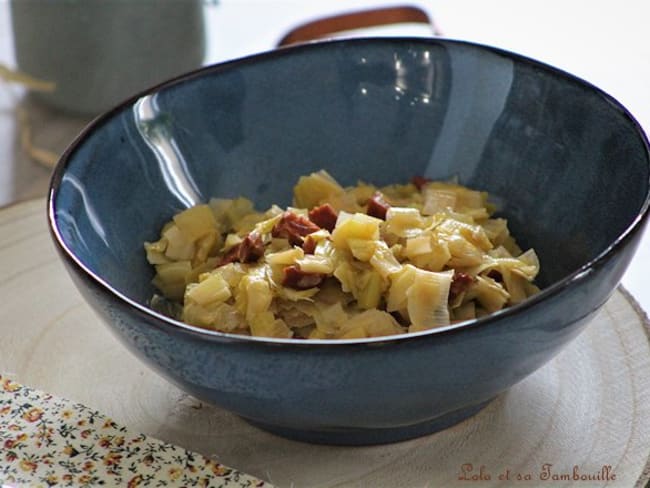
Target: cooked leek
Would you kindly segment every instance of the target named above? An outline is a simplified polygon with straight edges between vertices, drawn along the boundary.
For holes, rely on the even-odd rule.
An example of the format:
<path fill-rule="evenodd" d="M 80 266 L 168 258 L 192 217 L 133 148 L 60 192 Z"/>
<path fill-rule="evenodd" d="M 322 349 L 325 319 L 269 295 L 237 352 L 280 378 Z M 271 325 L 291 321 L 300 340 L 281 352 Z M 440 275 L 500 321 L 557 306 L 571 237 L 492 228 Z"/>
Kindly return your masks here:
<path fill-rule="evenodd" d="M 256 211 L 250 199 L 215 199 L 180 212 L 163 226 L 158 240 L 144 243 L 147 260 L 156 268 L 153 284 L 165 298 L 155 297 L 151 304 L 169 303 L 159 308 L 192 325 L 225 332 L 277 338 L 334 339 L 358 339 L 426 330 L 480 317 L 518 303 L 540 290 L 533 284 L 541 265 L 533 249 L 522 252 L 509 232 L 506 219 L 491 216 L 495 206 L 488 202 L 486 193 L 469 189 L 454 182 L 422 182 L 378 188 L 362 181 L 357 186 L 345 188 L 324 170 L 300 178 L 294 189 L 293 207 L 284 208 L 274 205 L 264 212 Z"/>

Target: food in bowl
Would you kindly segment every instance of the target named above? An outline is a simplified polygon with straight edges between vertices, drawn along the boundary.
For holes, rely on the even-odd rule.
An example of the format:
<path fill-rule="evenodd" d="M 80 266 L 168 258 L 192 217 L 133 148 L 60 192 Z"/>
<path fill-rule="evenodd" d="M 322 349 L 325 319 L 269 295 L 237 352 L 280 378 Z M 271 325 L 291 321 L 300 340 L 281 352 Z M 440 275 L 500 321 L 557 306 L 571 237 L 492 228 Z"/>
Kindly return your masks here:
<path fill-rule="evenodd" d="M 157 268 L 153 283 L 163 295 L 152 298 L 152 306 L 190 324 L 229 333 L 282 338 L 317 339 L 352 339 L 393 335 L 430 329 L 483 316 L 521 302 L 539 290 L 533 282 L 539 271 L 539 261 L 533 248 L 523 253 L 508 230 L 506 219 L 493 217 L 494 208 L 486 194 L 454 183 L 431 181 L 416 176 L 409 184 L 397 184 L 378 188 L 365 182 L 345 189 L 324 170 L 301 177 L 294 188 L 293 206 L 285 209 L 275 205 L 263 212 L 256 211 L 248 198 L 210 200 L 209 204 L 197 205 L 179 213 L 163 227 L 159 241 L 144 243 L 148 261 Z"/>

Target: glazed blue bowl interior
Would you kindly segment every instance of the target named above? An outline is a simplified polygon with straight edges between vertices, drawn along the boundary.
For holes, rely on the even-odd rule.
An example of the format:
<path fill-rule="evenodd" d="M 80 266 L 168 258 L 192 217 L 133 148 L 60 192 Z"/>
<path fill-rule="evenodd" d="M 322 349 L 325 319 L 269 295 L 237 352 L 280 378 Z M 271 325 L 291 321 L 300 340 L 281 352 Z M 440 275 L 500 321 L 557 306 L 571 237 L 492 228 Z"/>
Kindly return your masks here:
<path fill-rule="evenodd" d="M 154 292 L 150 281 L 154 273 L 144 258 L 142 242 L 156 239 L 162 226 L 174 213 L 209 198 L 247 196 L 262 210 L 273 203 L 288 205 L 297 177 L 324 168 L 345 185 L 364 180 L 379 185 L 408 181 L 414 174 L 436 179 L 457 178 L 463 184 L 490 192 L 522 248 L 534 247 L 541 260 L 541 295 L 500 315 L 460 327 L 480 331 L 488 341 L 498 341 L 497 321 L 535 326 L 536 317 L 554 309 L 557 320 L 533 337 L 540 345 L 534 361 L 516 364 L 517 352 L 505 351 L 521 370 L 494 384 L 491 392 L 464 396 L 446 410 L 487 400 L 549 359 L 611 294 L 632 255 L 648 213 L 649 162 L 647 141 L 635 121 L 615 100 L 589 84 L 556 69 L 505 51 L 458 41 L 411 39 L 369 39 L 320 43 L 287 49 L 204 69 L 162 85 L 128 101 L 92 123 L 64 155 L 51 183 L 50 216 L 54 237 L 67 265 L 80 286 L 98 290 L 89 301 L 102 310 L 105 301 L 118 300 L 121 319 L 183 327 L 133 305 L 145 305 Z M 203 396 L 210 387 L 172 373 L 172 380 Z M 409 340 L 450 341 L 449 334 L 433 331 Z M 193 341 L 219 342 L 220 333 L 193 333 Z M 233 408 L 223 392 L 214 394 L 215 402 Z M 486 356 L 482 368 L 491 367 L 500 359 Z M 149 358 L 160 371 L 169 367 Z M 245 417 L 264 420 L 244 411 Z M 532 354 L 526 345 L 520 354 Z"/>
<path fill-rule="evenodd" d="M 142 242 L 155 239 L 163 223 L 177 211 L 214 196 L 252 198 L 259 208 L 290 203 L 293 185 L 299 176 L 324 167 L 344 184 L 354 184 L 361 179 L 380 185 L 407 181 L 415 175 L 447 179 L 455 176 L 464 184 L 488 191 L 502 202 L 502 211 L 523 247 L 534 246 L 543 262 L 540 281 L 544 287 L 567 276 L 603 252 L 634 221 L 648 194 L 647 150 L 641 137 L 630 137 L 632 121 L 605 94 L 552 70 L 499 52 L 459 43 L 374 41 L 327 44 L 268 55 L 253 63 L 243 62 L 204 70 L 123 106 L 95 125 L 70 157 L 56 195 L 57 217 L 64 240 L 87 267 L 128 296 L 144 304 L 152 296 L 152 271 L 142 255 Z"/>

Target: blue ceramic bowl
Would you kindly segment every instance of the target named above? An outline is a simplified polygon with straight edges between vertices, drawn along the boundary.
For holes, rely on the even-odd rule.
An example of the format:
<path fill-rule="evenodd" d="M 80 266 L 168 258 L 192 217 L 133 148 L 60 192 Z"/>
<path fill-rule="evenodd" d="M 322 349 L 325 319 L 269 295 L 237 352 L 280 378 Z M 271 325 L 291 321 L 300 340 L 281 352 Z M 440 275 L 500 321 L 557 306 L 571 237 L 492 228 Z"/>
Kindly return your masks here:
<path fill-rule="evenodd" d="M 359 39 L 298 46 L 202 69 L 149 90 L 95 120 L 65 152 L 53 176 L 49 200 L 49 222 L 57 249 L 81 293 L 129 349 L 170 381 L 201 400 L 223 407 L 270 431 L 305 441 L 345 444 L 383 443 L 427 434 L 467 418 L 500 393 L 532 373 L 576 337 L 612 293 L 630 261 L 648 218 L 650 169 L 648 143 L 637 123 L 619 103 L 593 86 L 562 71 L 509 52 L 459 41 L 411 39 Z M 441 178 L 458 177 L 461 183 L 486 190 L 503 201 L 502 211 L 523 248 L 534 246 L 542 262 L 541 293 L 519 305 L 475 321 L 421 333 L 374 339 L 335 341 L 300 341 L 242 337 L 190 327 L 151 311 L 146 304 L 154 291 L 142 244 L 155 238 L 163 223 L 176 212 L 210 197 L 250 196 L 261 209 L 273 203 L 288 205 L 296 177 L 324 167 L 345 185 L 364 179 L 379 185 L 407 181 L 414 175 Z"/>

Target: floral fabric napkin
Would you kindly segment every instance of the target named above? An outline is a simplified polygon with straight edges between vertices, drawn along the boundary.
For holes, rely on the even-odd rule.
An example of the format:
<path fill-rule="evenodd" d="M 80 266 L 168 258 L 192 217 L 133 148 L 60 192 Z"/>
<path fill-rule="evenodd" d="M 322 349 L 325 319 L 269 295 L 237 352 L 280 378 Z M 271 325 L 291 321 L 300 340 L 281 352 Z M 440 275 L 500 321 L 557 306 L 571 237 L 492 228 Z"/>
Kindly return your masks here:
<path fill-rule="evenodd" d="M 150 487 L 204 487 L 237 488 L 270 487 L 268 483 L 237 471 L 183 448 L 165 443 L 142 434 L 134 433 L 98 412 L 87 407 L 19 384 L 0 375 L 0 484 L 3 488 L 16 487 L 82 487 L 99 486 Z"/>

